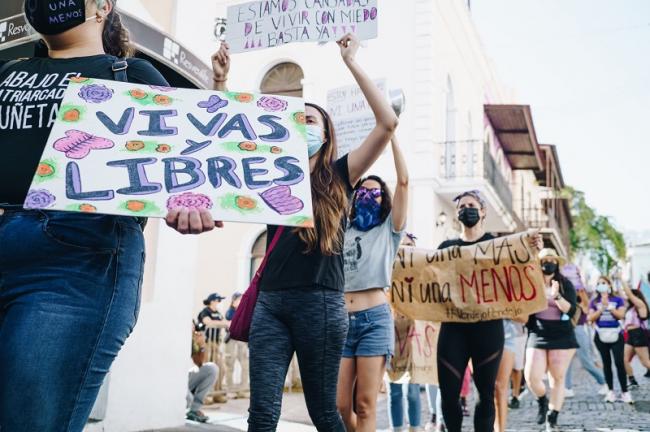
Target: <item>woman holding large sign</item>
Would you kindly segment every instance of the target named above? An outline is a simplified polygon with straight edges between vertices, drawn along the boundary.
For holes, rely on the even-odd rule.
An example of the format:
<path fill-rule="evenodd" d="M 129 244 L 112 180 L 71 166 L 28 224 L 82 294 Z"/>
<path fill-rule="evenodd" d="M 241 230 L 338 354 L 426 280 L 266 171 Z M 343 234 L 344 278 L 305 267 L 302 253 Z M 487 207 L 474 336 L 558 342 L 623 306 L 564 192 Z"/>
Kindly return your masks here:
<path fill-rule="evenodd" d="M 368 176 L 356 190 L 350 215 L 351 225 L 345 236 L 344 260 L 345 280 L 345 296 L 349 325 L 338 382 L 337 403 L 347 429 L 361 432 L 376 430 L 376 401 L 387 363 L 394 353 L 394 322 L 385 291 L 391 284 L 392 267 L 403 236 L 407 218 L 408 200 L 408 172 L 406 162 L 395 137 L 391 141 L 397 177 L 396 189 L 393 198 L 384 180 L 376 176 Z M 356 383 L 356 415 L 353 409 L 353 389 Z"/>
<path fill-rule="evenodd" d="M 355 60 L 360 43 L 354 35 L 346 35 L 338 43 L 343 61 L 359 85 L 376 117 L 376 126 L 358 149 L 338 159 L 334 126 L 327 112 L 315 104 L 306 104 L 307 141 L 311 173 L 311 184 L 316 228 L 282 229 L 269 256 L 259 284 L 260 292 L 254 312 L 249 338 L 251 399 L 248 431 L 275 431 L 279 420 L 284 382 L 293 354 L 297 354 L 308 411 L 318 431 L 346 431 L 336 405 L 336 389 L 340 362 L 348 327 L 344 296 L 344 278 L 342 249 L 347 218 L 348 203 L 353 193 L 353 187 L 380 155 L 390 140 L 399 121 L 389 104 Z M 230 58 L 224 46 L 215 57 L 215 69 L 220 89 L 224 88 L 226 77 L 223 71 L 228 69 Z M 279 227 L 268 226 L 269 243 L 278 233 Z"/>
<path fill-rule="evenodd" d="M 492 431 L 495 423 L 495 383 L 504 346 L 504 329 L 503 320 L 498 319 L 473 323 L 443 322 L 441 326 L 437 350 L 438 375 L 442 401 L 442 410 L 446 426 L 450 432 L 461 432 L 463 413 L 459 401 L 464 374 L 471 358 L 473 367 L 473 377 L 480 397 L 475 409 L 474 424 L 475 432 Z M 490 234 L 485 232 L 484 222 L 486 215 L 486 204 L 479 191 L 474 190 L 462 193 L 454 199 L 458 212 L 458 218 L 462 225 L 462 232 L 460 238 L 445 241 L 439 245 L 439 249 L 457 246 L 467 246 L 495 238 Z M 538 234 L 530 238 L 532 248 L 540 249 L 541 240 Z"/>
<path fill-rule="evenodd" d="M 64 115 L 59 109 L 69 81 L 84 82 L 94 78 L 127 81 L 144 85 L 167 86 L 166 79 L 146 61 L 132 58 L 128 35 L 115 8 L 115 0 L 59 1 L 25 0 L 25 17 L 44 40 L 44 56 L 16 61 L 0 61 L 0 242 L 0 430 L 13 432 L 62 430 L 82 431 L 99 389 L 112 362 L 136 323 L 144 261 L 144 243 L 142 229 L 136 218 L 25 209 L 38 207 L 52 197 L 45 191 L 28 191 L 35 172 L 44 177 L 65 175 L 55 160 L 39 162 L 54 122 Z M 72 148 L 83 149 L 96 144 L 78 134 L 68 144 Z M 75 119 L 83 114 L 83 107 L 67 110 L 67 119 Z M 100 89 L 88 99 L 108 97 L 107 91 Z M 48 403 L 39 403 L 45 396 Z"/>
<path fill-rule="evenodd" d="M 560 268 L 566 261 L 552 249 L 545 249 L 539 253 L 544 280 L 548 308 L 531 316 L 528 321 L 529 337 L 527 344 L 525 371 L 526 381 L 532 393 L 537 397 L 538 403 L 537 423 L 542 424 L 546 422 L 548 427 L 555 428 L 564 400 L 565 376 L 578 345 L 571 319 L 576 312 L 577 304 L 577 295 L 572 283 L 560 273 Z M 546 387 L 543 380 L 548 373 L 551 397 L 547 397 Z"/>

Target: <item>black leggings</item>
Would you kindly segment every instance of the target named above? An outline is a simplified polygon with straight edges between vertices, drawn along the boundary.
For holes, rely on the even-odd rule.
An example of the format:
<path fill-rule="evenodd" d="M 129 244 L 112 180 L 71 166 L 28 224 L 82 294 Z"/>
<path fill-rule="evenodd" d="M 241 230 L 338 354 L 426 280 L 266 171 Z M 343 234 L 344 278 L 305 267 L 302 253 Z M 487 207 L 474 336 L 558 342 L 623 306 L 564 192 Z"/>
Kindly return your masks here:
<path fill-rule="evenodd" d="M 603 362 L 603 366 L 606 382 L 610 390 L 614 390 L 613 383 L 613 375 L 610 351 L 614 358 L 614 361 L 617 371 L 618 380 L 621 387 L 621 392 L 627 392 L 627 376 L 624 361 L 624 341 L 621 334 L 615 343 L 608 343 L 602 342 L 597 333 L 594 340 Z"/>
<path fill-rule="evenodd" d="M 460 432 L 462 427 L 462 409 L 459 402 L 459 398 L 465 370 L 471 357 L 473 365 L 473 378 L 479 394 L 479 398 L 475 408 L 474 427 L 476 432 L 493 431 L 495 419 L 494 392 L 496 379 L 504 346 L 504 331 L 502 319 L 475 323 L 443 323 L 440 331 L 437 349 L 437 358 L 439 385 L 441 393 L 442 408 L 445 424 L 449 432 Z"/>

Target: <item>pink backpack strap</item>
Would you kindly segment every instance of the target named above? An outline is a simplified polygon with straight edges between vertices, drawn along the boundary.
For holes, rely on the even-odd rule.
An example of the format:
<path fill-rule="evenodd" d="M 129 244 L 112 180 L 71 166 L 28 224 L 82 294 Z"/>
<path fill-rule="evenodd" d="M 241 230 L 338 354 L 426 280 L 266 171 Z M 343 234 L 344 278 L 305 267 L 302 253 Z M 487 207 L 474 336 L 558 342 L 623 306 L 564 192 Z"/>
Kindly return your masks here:
<path fill-rule="evenodd" d="M 263 260 L 258 269 L 257 274 L 261 275 L 265 267 L 269 257 L 271 253 L 277 244 L 284 230 L 284 226 L 279 226 L 276 231 L 272 240 L 266 252 Z"/>

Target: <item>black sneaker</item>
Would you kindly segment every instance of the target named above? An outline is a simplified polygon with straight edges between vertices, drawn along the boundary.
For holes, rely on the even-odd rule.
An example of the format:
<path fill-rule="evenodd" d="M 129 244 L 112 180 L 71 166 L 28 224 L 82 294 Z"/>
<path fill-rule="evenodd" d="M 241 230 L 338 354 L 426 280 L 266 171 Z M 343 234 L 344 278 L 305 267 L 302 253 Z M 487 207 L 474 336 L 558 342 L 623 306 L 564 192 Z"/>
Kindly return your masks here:
<path fill-rule="evenodd" d="M 644 377 L 649 378 L 650 378 L 650 369 L 647 369 L 647 371 L 644 376 Z"/>
<path fill-rule="evenodd" d="M 537 424 L 541 425 L 545 423 L 547 419 L 548 407 L 548 400 L 546 396 L 541 396 L 543 397 L 538 398 L 537 403 L 538 401 L 538 414 L 536 419 L 537 423 Z"/>
<path fill-rule="evenodd" d="M 628 376 L 628 387 L 631 389 L 635 389 L 639 388 L 639 385 L 634 376 Z"/>
<path fill-rule="evenodd" d="M 508 403 L 508 407 L 511 409 L 519 409 L 520 407 L 520 403 L 519 399 L 513 396 L 511 396 L 509 401 Z"/>
<path fill-rule="evenodd" d="M 186 415 L 186 419 L 188 420 L 197 422 L 202 423 L 206 423 L 209 419 L 209 418 L 199 411 L 189 411 Z"/>
<path fill-rule="evenodd" d="M 557 420 L 559 413 L 558 411 L 554 410 L 553 410 L 548 413 L 546 420 L 546 429 L 549 430 L 554 431 L 552 430 L 557 430 Z"/>

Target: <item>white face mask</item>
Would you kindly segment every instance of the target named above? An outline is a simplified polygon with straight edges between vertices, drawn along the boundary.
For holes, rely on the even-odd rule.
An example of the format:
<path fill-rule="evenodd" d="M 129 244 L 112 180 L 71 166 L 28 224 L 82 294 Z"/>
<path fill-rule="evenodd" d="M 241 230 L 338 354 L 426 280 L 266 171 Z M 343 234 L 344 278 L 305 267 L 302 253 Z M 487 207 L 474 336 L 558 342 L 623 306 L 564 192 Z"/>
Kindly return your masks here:
<path fill-rule="evenodd" d="M 324 143 L 322 136 L 323 136 L 323 130 L 320 126 L 316 125 L 307 125 L 306 127 L 307 135 L 308 155 L 310 158 L 319 152 L 322 147 Z"/>

